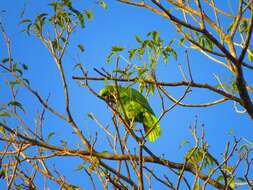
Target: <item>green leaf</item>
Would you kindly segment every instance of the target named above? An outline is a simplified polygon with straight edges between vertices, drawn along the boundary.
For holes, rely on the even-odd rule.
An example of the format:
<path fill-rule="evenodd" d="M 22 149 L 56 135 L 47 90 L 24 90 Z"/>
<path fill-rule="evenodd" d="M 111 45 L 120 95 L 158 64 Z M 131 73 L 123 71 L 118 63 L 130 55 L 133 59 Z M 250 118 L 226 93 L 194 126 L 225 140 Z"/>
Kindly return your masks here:
<path fill-rule="evenodd" d="M 86 10 L 85 13 L 88 19 L 93 19 L 93 15 L 91 11 L 90 10 Z"/>
<path fill-rule="evenodd" d="M 5 129 L 0 125 L 0 134 L 2 134 L 5 138 L 6 134 Z"/>
<path fill-rule="evenodd" d="M 221 175 L 216 179 L 219 183 L 220 182 L 224 181 L 224 177 L 225 176 Z"/>
<path fill-rule="evenodd" d="M 10 105 L 18 107 L 24 112 L 25 112 L 24 107 L 23 109 L 22 104 L 16 101 L 12 101 L 7 104 Z"/>
<path fill-rule="evenodd" d="M 141 38 L 137 35 L 135 35 L 135 38 L 138 43 L 142 43 L 142 42 Z"/>
<path fill-rule="evenodd" d="M 238 89 L 235 81 L 230 81 L 230 83 L 232 86 L 232 93 L 235 94 L 238 92 Z"/>
<path fill-rule="evenodd" d="M 186 140 L 185 140 L 181 142 L 179 146 L 179 149 L 183 147 L 184 144 L 185 146 L 185 144 L 190 142 Z"/>
<path fill-rule="evenodd" d="M 55 136 L 55 132 L 51 132 L 47 137 L 47 141 L 48 143 L 54 134 Z"/>
<path fill-rule="evenodd" d="M 243 148 L 247 147 L 247 144 L 244 144 L 240 146 L 239 148 L 240 152 Z"/>
<path fill-rule="evenodd" d="M 20 81 L 12 81 L 8 82 L 11 86 L 12 85 L 20 84 Z"/>
<path fill-rule="evenodd" d="M 129 78 L 131 75 L 135 73 L 135 71 L 130 71 L 132 72 L 127 73 L 126 78 Z"/>
<path fill-rule="evenodd" d="M 146 46 L 147 44 L 152 51 L 156 51 L 156 45 L 153 41 L 147 40 L 145 40 Z"/>
<path fill-rule="evenodd" d="M 157 42 L 159 38 L 159 32 L 157 31 L 155 31 L 152 33 L 153 39 L 156 43 Z"/>
<path fill-rule="evenodd" d="M 36 29 L 37 29 L 37 32 L 40 32 L 42 28 L 42 25 L 37 23 L 34 24 Z"/>
<path fill-rule="evenodd" d="M 137 51 L 137 49 L 132 49 L 128 51 L 129 55 L 128 58 L 131 60 L 133 57 L 133 55 L 134 57 Z"/>
<path fill-rule="evenodd" d="M 247 32 L 249 28 L 248 26 L 248 22 L 246 20 L 242 20 L 240 24 L 240 31 L 239 29 L 240 33 Z"/>
<path fill-rule="evenodd" d="M 78 14 L 78 19 L 80 23 L 82 28 L 84 28 L 84 18 L 82 14 L 80 14 L 82 13 Z"/>
<path fill-rule="evenodd" d="M 37 19 L 40 19 L 49 15 L 45 13 L 41 13 L 43 14 L 39 14 L 37 17 Z"/>
<path fill-rule="evenodd" d="M 109 54 L 106 59 L 106 63 L 110 63 L 111 61 L 112 56 L 116 53 L 114 52 L 113 52 Z"/>
<path fill-rule="evenodd" d="M 145 49 L 143 48 L 139 48 L 138 50 L 138 54 L 141 55 L 143 55 L 145 53 Z"/>
<path fill-rule="evenodd" d="M 114 52 L 119 52 L 124 50 L 124 48 L 120 46 L 113 46 L 111 50 Z"/>
<path fill-rule="evenodd" d="M 9 113 L 5 112 L 1 113 L 0 112 L 0 117 L 9 117 L 10 119 L 11 115 Z"/>
<path fill-rule="evenodd" d="M 172 48 L 171 54 L 172 52 L 172 56 L 176 59 L 174 60 L 177 60 L 177 54 Z"/>
<path fill-rule="evenodd" d="M 85 166 L 84 162 L 83 164 L 78 165 L 75 169 L 77 171 L 78 171 L 82 170 Z"/>
<path fill-rule="evenodd" d="M 57 2 L 53 2 L 49 4 L 48 5 L 53 7 L 54 9 L 55 14 L 57 11 L 58 13 L 59 8 L 64 7 L 64 4 Z"/>
<path fill-rule="evenodd" d="M 235 182 L 236 181 L 232 180 L 229 185 L 230 185 L 231 188 L 235 188 Z"/>
<path fill-rule="evenodd" d="M 94 118 L 92 114 L 88 113 L 87 112 L 86 116 L 89 117 L 94 120 Z"/>
<path fill-rule="evenodd" d="M 113 69 L 113 73 L 118 73 L 125 74 L 125 71 L 119 69 L 115 69 L 114 71 Z"/>
<path fill-rule="evenodd" d="M 176 40 L 174 39 L 173 39 L 169 41 L 168 46 L 169 46 Z"/>
<path fill-rule="evenodd" d="M 156 63 L 157 63 L 157 60 L 153 57 L 149 57 L 150 63 L 151 67 L 152 66 Z"/>
<path fill-rule="evenodd" d="M 140 77 L 139 79 L 140 85 L 138 87 L 139 92 L 142 93 L 143 93 L 145 87 L 146 87 L 145 83 L 143 83 L 143 81 Z"/>
<path fill-rule="evenodd" d="M 24 70 L 28 70 L 29 69 L 27 65 L 26 64 L 22 64 L 22 66 Z"/>
<path fill-rule="evenodd" d="M 79 44 L 78 47 L 82 53 L 83 51 L 84 53 L 84 49 L 83 45 Z"/>
<path fill-rule="evenodd" d="M 213 44 L 210 39 L 206 38 L 206 45 L 209 50 L 213 50 Z"/>
<path fill-rule="evenodd" d="M 80 68 L 81 68 L 81 64 L 79 63 L 77 64 L 75 64 L 73 68 L 73 69 Z"/>
<path fill-rule="evenodd" d="M 162 51 L 163 60 L 165 64 L 168 63 L 168 53 L 166 51 Z"/>
<path fill-rule="evenodd" d="M 11 58 L 5 58 L 7 59 L 3 59 L 2 62 L 3 63 L 10 62 L 14 60 Z"/>
<path fill-rule="evenodd" d="M 241 177 L 237 177 L 237 180 L 239 180 L 243 182 L 247 182 L 245 181 L 247 180 Z"/>
<path fill-rule="evenodd" d="M 26 30 L 25 30 L 28 35 L 30 35 L 30 30 L 32 26 L 32 23 L 30 23 L 29 25 L 28 23 Z"/>
<path fill-rule="evenodd" d="M 141 77 L 144 73 L 148 71 L 149 70 L 145 68 L 142 68 L 138 69 L 138 77 Z"/>
<path fill-rule="evenodd" d="M 70 6 L 72 6 L 72 0 L 61 0 L 63 1 L 63 5 Z"/>
<path fill-rule="evenodd" d="M 149 92 L 153 95 L 154 95 L 155 90 L 155 86 L 152 84 L 150 84 L 148 89 L 147 92 L 147 96 Z"/>
<path fill-rule="evenodd" d="M 208 168 L 208 173 L 212 173 L 214 170 L 210 168 Z"/>
<path fill-rule="evenodd" d="M 105 150 L 100 153 L 104 154 L 108 154 L 109 152 L 110 151 Z"/>
<path fill-rule="evenodd" d="M 253 62 L 253 48 L 252 46 L 249 50 L 248 55 L 248 60 L 251 62 Z"/>
<path fill-rule="evenodd" d="M 163 50 L 163 52 L 162 52 L 164 56 L 166 56 L 166 52 L 170 52 L 175 59 L 176 61 L 177 59 L 177 54 L 174 50 L 174 48 L 173 50 L 170 46 L 166 46 Z"/>
<path fill-rule="evenodd" d="M 59 38 L 65 43 L 66 41 L 67 40 L 63 37 Z"/>
<path fill-rule="evenodd" d="M 0 172 L 0 179 L 4 179 L 8 174 L 7 170 L 6 169 L 2 169 Z"/>
<path fill-rule="evenodd" d="M 22 70 L 18 69 L 16 69 L 12 71 L 17 72 L 20 74 L 21 77 L 23 74 Z"/>
<path fill-rule="evenodd" d="M 165 46 L 167 47 L 164 47 L 164 51 L 171 52 L 172 50 L 173 49 L 169 46 Z"/>
<path fill-rule="evenodd" d="M 232 29 L 235 23 L 235 21 L 233 21 L 233 23 L 232 21 L 228 27 L 227 32 L 230 32 Z"/>
<path fill-rule="evenodd" d="M 186 39 L 185 38 L 181 38 L 179 41 L 178 46 L 181 46 L 184 42 Z"/>
<path fill-rule="evenodd" d="M 18 64 L 16 63 L 12 65 L 12 69 L 15 73 L 16 72 Z"/>
<path fill-rule="evenodd" d="M 22 80 L 25 81 L 29 86 L 30 84 L 30 83 L 28 79 L 23 78 Z"/>
<path fill-rule="evenodd" d="M 199 46 L 205 47 L 205 41 L 203 37 L 202 36 L 198 38 L 198 43 L 201 45 Z"/>
<path fill-rule="evenodd" d="M 52 45 L 54 52 L 57 50 L 58 46 L 58 44 L 56 40 L 54 40 L 53 42 L 52 40 Z"/>
<path fill-rule="evenodd" d="M 234 132 L 235 131 L 231 129 L 230 131 L 229 129 L 228 135 L 231 136 Z"/>
<path fill-rule="evenodd" d="M 151 36 L 152 35 L 153 40 L 155 43 L 159 42 L 159 31 L 151 31 L 153 32 L 149 32 L 147 35 L 147 36 Z"/>
<path fill-rule="evenodd" d="M 196 166 L 197 165 L 202 164 L 203 161 L 203 165 L 206 169 L 207 166 L 214 165 L 215 163 L 215 161 L 214 161 L 212 156 L 207 152 L 201 148 L 192 148 L 185 154 L 185 158 L 186 158 L 190 159 L 187 161 L 191 164 Z"/>
<path fill-rule="evenodd" d="M 194 31 L 195 34 L 198 38 L 200 36 L 198 32 Z"/>
<path fill-rule="evenodd" d="M 228 174 L 232 174 L 233 170 L 234 172 L 235 166 L 224 165 L 223 169 L 224 171 L 230 173 Z"/>
<path fill-rule="evenodd" d="M 25 19 L 21 21 L 20 20 L 20 24 L 25 23 L 29 23 L 33 22 L 29 19 Z"/>
<path fill-rule="evenodd" d="M 97 3 L 100 5 L 105 9 L 107 9 L 107 6 L 105 2 L 103 1 L 98 1 Z"/>

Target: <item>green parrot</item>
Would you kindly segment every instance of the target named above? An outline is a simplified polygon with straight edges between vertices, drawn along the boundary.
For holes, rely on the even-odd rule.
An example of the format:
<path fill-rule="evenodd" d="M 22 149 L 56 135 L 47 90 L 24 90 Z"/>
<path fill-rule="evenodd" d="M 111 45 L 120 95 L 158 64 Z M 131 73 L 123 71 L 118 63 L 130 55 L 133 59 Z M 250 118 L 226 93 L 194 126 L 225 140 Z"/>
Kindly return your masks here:
<path fill-rule="evenodd" d="M 134 89 L 129 87 L 123 87 L 119 85 L 111 84 L 109 84 L 102 88 L 99 94 L 102 97 L 109 102 L 115 104 L 120 112 L 122 113 L 123 111 L 124 110 L 127 117 L 135 122 L 137 122 L 142 123 L 146 134 L 153 126 L 156 123 L 155 127 L 153 129 L 149 134 L 147 137 L 150 142 L 154 142 L 161 134 L 162 132 L 159 124 L 157 123 L 157 119 L 152 109 L 146 99 L 141 93 Z M 119 97 L 120 101 L 119 101 L 117 97 Z M 121 108 L 123 107 L 124 109 Z"/>

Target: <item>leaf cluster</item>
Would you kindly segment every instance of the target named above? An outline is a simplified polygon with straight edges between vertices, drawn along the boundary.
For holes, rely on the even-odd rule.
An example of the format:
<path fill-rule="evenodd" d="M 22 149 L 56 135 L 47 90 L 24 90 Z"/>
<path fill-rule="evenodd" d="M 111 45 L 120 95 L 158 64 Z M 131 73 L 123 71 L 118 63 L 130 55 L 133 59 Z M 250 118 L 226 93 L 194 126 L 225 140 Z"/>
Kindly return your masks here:
<path fill-rule="evenodd" d="M 38 34 L 42 34 L 43 31 L 42 31 L 44 27 L 47 22 L 51 24 L 55 27 L 58 27 L 62 29 L 66 29 L 71 25 L 80 25 L 82 29 L 83 28 L 85 27 L 85 19 L 90 20 L 94 19 L 93 18 L 93 14 L 91 10 L 87 9 L 83 11 L 79 10 L 73 7 L 72 0 L 61 0 L 53 2 L 48 5 L 53 8 L 53 14 L 51 15 L 48 13 L 42 13 L 36 16 L 36 19 L 33 21 L 29 19 L 25 19 L 20 22 L 21 24 L 25 23 L 27 24 L 26 28 L 21 31 L 25 32 L 30 35 L 32 31 L 36 32 Z"/>

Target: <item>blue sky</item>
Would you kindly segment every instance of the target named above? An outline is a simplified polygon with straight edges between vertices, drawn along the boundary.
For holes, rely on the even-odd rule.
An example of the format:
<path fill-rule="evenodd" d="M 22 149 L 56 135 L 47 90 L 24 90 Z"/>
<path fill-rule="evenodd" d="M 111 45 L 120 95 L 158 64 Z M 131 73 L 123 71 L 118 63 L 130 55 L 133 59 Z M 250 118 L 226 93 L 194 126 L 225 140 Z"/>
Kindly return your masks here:
<path fill-rule="evenodd" d="M 78 59 L 91 76 L 99 76 L 92 68 L 105 68 L 109 71 L 113 71 L 114 63 L 107 64 L 105 60 L 113 45 L 120 45 L 128 49 L 137 47 L 138 43 L 134 40 L 136 34 L 145 39 L 148 32 L 156 30 L 160 31 L 160 36 L 168 43 L 171 39 L 179 37 L 175 30 L 167 20 L 144 9 L 122 4 L 112 1 L 106 3 L 109 9 L 105 10 L 98 6 L 95 1 L 79 1 L 73 4 L 81 9 L 90 9 L 94 15 L 94 20 L 86 22 L 84 30 L 79 28 L 74 32 L 64 58 L 64 67 L 70 89 L 71 110 L 76 121 L 87 137 L 92 136 L 98 131 L 98 140 L 95 148 L 101 151 L 109 149 L 104 142 L 105 133 L 85 114 L 92 112 L 103 125 L 111 124 L 111 112 L 104 102 L 94 96 L 84 87 L 80 87 L 76 81 L 72 80 L 72 76 L 81 76 L 80 72 L 73 67 Z M 195 144 L 188 127 L 193 125 L 196 117 L 198 118 L 198 128 L 204 123 L 206 138 L 210 146 L 210 152 L 220 159 L 220 154 L 225 150 L 225 142 L 234 138 L 228 134 L 231 129 L 237 136 L 241 136 L 253 142 L 252 136 L 253 130 L 252 122 L 248 115 L 235 113 L 232 101 L 227 102 L 206 108 L 187 108 L 177 106 L 166 115 L 160 122 L 164 134 L 156 141 L 147 145 L 158 155 L 164 154 L 167 159 L 177 162 L 181 162 L 186 149 Z M 30 81 L 33 88 L 40 92 L 45 99 L 51 93 L 49 104 L 64 114 L 64 97 L 59 74 L 51 56 L 38 38 L 33 35 L 29 36 L 21 32 L 23 26 L 19 24 L 20 20 L 27 18 L 31 19 L 40 13 L 51 11 L 47 5 L 50 1 L 15 1 L 11 0 L 2 2 L 0 10 L 7 10 L 1 13 L 1 19 L 11 40 L 12 55 L 17 61 L 27 64 L 29 68 L 25 75 Z M 211 61 L 195 50 L 189 50 L 189 59 L 194 80 L 203 83 L 217 84 L 214 73 L 218 75 L 223 79 L 231 77 L 231 73 L 221 66 Z M 68 124 L 55 117 L 50 113 L 46 112 L 44 124 L 44 137 L 52 132 L 56 133 L 52 140 L 53 144 L 61 145 L 60 140 L 67 141 L 69 147 L 75 148 L 79 140 Z M 184 70 L 187 71 L 184 49 L 176 44 L 174 46 L 178 54 L 178 61 L 170 57 L 168 64 L 158 63 L 157 68 L 157 78 L 162 81 L 173 82 L 183 80 L 178 65 L 181 64 Z M 75 167 L 83 162 L 79 159 L 69 157 L 60 159 L 56 158 L 48 161 L 56 163 L 56 167 L 60 168 L 69 181 L 89 190 L 90 182 L 84 182 L 82 173 L 73 171 Z M 28 125 L 34 126 L 35 112 L 43 110 L 34 97 L 22 88 L 18 97 L 27 111 L 23 116 Z M 192 92 L 187 95 L 183 102 L 191 104 L 204 103 L 211 100 L 215 100 L 220 97 L 209 91 L 192 88 Z M 10 101 L 9 90 L 4 84 L 6 79 L 0 81 L 0 100 L 6 102 Z M 161 107 L 157 94 L 150 96 L 149 102 L 158 116 L 161 112 Z M 7 54 L 2 34 L 0 40 L 0 60 L 6 58 Z M 181 96 L 184 88 L 170 88 L 169 92 L 177 98 Z M 90 85 L 98 92 L 105 83 L 101 81 L 90 81 Z M 179 144 L 185 139 L 192 143 L 179 150 Z M 76 44 L 83 44 L 85 52 L 81 54 Z M 25 3 L 25 10 L 23 18 L 18 17 L 23 9 Z M 124 60 L 120 59 L 119 65 L 127 65 Z M 159 185 L 153 183 L 153 189 L 159 189 Z M 223 19 L 224 27 L 228 25 L 228 20 Z M 12 120 L 14 127 L 19 122 Z M 121 56 L 127 57 L 126 50 Z M 168 107 L 173 103 L 166 101 Z M 53 190 L 54 184 L 49 185 Z M 4 181 L 0 178 L 0 185 Z M 228 7 L 221 7 L 225 9 L 231 9 Z M 1 71 L 0 76 L 5 76 Z"/>

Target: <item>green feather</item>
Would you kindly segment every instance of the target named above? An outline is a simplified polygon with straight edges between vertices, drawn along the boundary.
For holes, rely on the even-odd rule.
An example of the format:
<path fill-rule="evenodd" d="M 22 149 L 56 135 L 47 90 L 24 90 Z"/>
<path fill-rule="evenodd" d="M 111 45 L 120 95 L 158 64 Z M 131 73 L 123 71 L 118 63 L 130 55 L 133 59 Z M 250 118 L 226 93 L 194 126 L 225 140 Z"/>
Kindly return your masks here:
<path fill-rule="evenodd" d="M 160 135 L 161 137 L 162 132 L 160 126 L 160 125 L 161 124 L 157 123 L 157 119 L 154 114 L 151 114 L 147 112 L 145 113 L 144 114 L 145 118 L 143 124 L 145 132 L 148 133 L 152 128 L 152 130 L 147 137 L 149 141 L 154 142 Z"/>
<path fill-rule="evenodd" d="M 155 116 L 154 112 L 144 96 L 139 92 L 136 90 L 132 88 L 123 87 L 119 85 L 111 84 L 107 84 L 100 92 L 100 96 L 104 97 L 104 98 L 113 103 L 116 104 L 120 112 L 123 112 L 123 107 L 127 117 L 131 120 L 133 120 L 136 122 L 142 123 L 144 127 L 146 134 L 153 126 L 152 130 L 147 137 L 149 141 L 153 142 L 154 141 L 161 135 L 161 130 L 160 126 L 157 122 L 156 116 Z M 153 127 L 154 125 L 156 123 L 155 127 Z"/>

